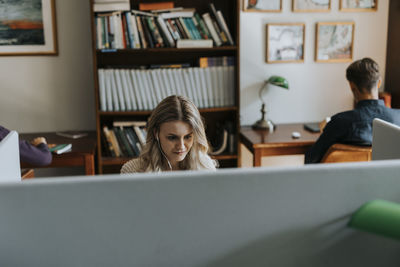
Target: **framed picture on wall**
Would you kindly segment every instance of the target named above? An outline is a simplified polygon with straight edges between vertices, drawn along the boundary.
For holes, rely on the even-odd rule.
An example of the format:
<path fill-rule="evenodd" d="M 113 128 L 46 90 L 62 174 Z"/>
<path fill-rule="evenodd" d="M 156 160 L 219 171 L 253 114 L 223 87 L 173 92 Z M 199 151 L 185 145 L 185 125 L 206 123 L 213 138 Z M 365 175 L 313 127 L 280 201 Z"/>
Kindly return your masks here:
<path fill-rule="evenodd" d="M 243 10 L 247 12 L 281 12 L 282 10 L 282 0 L 243 0 Z"/>
<path fill-rule="evenodd" d="M 0 55 L 57 55 L 57 48 L 55 8 L 55 0 L 2 0 L 0 11 Z"/>
<path fill-rule="evenodd" d="M 304 62 L 304 56 L 305 24 L 301 23 L 272 23 L 267 25 L 267 37 L 266 62 L 271 63 L 301 62 Z"/>
<path fill-rule="evenodd" d="M 329 12 L 331 8 L 331 0 L 293 0 L 292 4 L 293 6 L 293 12 Z"/>
<path fill-rule="evenodd" d="M 316 41 L 315 60 L 318 62 L 348 62 L 352 61 L 353 57 L 354 32 L 355 26 L 354 22 L 321 22 L 317 23 L 316 36 Z"/>
<path fill-rule="evenodd" d="M 377 11 L 378 5 L 378 0 L 340 0 L 340 11 L 355 12 L 363 11 L 366 12 L 370 12 Z"/>

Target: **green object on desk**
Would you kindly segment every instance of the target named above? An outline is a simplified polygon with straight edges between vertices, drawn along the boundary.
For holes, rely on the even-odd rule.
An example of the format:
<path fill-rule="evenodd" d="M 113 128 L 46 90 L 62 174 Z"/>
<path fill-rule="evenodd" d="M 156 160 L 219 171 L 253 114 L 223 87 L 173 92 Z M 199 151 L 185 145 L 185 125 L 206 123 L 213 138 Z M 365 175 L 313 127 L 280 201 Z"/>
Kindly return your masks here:
<path fill-rule="evenodd" d="M 59 144 L 53 147 L 49 147 L 49 151 L 56 154 L 62 154 L 62 153 L 70 151 L 72 148 L 72 144 Z"/>
<path fill-rule="evenodd" d="M 374 200 L 366 203 L 357 210 L 352 216 L 348 226 L 354 228 L 368 232 L 379 234 L 384 236 L 393 238 L 400 239 L 400 204 L 383 200 Z"/>

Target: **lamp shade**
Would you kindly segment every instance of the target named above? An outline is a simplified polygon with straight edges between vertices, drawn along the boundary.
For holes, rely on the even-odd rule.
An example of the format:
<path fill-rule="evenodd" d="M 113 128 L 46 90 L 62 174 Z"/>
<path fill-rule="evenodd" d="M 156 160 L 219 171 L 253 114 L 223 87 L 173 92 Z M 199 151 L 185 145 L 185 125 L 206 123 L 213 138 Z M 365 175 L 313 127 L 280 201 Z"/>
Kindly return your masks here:
<path fill-rule="evenodd" d="M 272 76 L 266 81 L 269 83 L 273 85 L 281 87 L 287 89 L 289 89 L 289 85 L 287 80 L 285 78 L 278 76 Z"/>

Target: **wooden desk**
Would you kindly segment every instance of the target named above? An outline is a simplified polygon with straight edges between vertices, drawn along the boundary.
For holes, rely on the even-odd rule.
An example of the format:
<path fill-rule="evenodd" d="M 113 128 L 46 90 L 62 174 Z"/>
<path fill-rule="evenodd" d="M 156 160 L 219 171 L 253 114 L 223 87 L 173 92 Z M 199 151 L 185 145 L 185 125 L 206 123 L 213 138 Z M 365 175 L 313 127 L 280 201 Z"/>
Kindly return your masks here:
<path fill-rule="evenodd" d="M 53 154 L 53 158 L 52 163 L 44 168 L 55 167 L 65 167 L 84 166 L 86 175 L 95 175 L 94 157 L 96 149 L 96 131 L 82 131 L 88 133 L 88 136 L 76 139 L 68 138 L 56 135 L 54 132 L 37 133 L 33 133 L 19 134 L 20 138 L 25 140 L 30 141 L 36 137 L 42 136 L 45 137 L 48 143 L 54 143 L 58 144 L 67 143 L 72 143 L 72 148 L 71 152 L 67 152 L 59 155 Z M 41 167 L 28 164 L 21 164 L 21 168 L 41 168 Z"/>
<path fill-rule="evenodd" d="M 254 130 L 249 126 L 242 127 L 240 131 L 240 142 L 244 145 L 253 153 L 253 166 L 261 166 L 261 158 L 264 156 L 285 155 L 304 154 L 308 148 L 312 146 L 319 137 L 320 133 L 312 133 L 304 129 L 302 123 L 298 123 L 294 124 L 284 124 L 276 125 L 276 129 L 271 133 L 265 130 Z M 297 139 L 292 139 L 292 132 L 296 131 L 300 133 L 301 137 Z"/>

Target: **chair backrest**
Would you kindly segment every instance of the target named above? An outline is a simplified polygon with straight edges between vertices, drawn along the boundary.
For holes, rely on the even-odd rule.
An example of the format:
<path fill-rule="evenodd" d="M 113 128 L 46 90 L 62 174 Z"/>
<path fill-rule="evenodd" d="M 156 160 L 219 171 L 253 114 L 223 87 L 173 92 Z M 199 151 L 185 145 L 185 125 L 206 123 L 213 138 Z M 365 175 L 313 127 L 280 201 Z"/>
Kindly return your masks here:
<path fill-rule="evenodd" d="M 371 146 L 363 146 L 344 144 L 340 144 L 338 143 L 331 146 L 326 153 L 321 161 L 323 163 L 347 162 L 370 161 L 372 152 Z"/>
<path fill-rule="evenodd" d="M 7 136 L 0 141 L 0 182 L 21 181 L 20 159 L 19 154 L 19 150 L 18 133 L 12 130 Z"/>
<path fill-rule="evenodd" d="M 396 159 L 400 159 L 400 127 L 394 124 L 378 119 L 374 119 L 373 124 L 373 129 L 372 152 L 372 159 L 375 160 Z"/>

